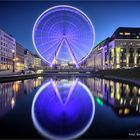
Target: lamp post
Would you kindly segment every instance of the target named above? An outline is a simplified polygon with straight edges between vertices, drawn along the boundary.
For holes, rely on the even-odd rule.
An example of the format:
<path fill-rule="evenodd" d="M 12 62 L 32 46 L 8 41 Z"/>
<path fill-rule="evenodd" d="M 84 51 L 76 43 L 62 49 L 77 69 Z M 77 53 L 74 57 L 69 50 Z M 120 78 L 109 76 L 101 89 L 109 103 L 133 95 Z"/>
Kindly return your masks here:
<path fill-rule="evenodd" d="M 12 52 L 12 56 L 13 64 L 13 72 L 15 72 L 15 65 L 14 67 L 15 63 L 15 50 L 13 48 Z"/>

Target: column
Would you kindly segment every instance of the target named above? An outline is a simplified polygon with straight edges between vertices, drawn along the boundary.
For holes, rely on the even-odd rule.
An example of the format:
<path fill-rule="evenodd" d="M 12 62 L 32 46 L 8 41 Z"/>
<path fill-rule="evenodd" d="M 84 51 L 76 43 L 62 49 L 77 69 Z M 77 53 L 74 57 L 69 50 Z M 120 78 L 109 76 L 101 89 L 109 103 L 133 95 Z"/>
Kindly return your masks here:
<path fill-rule="evenodd" d="M 116 68 L 120 68 L 120 47 L 116 47 Z"/>
<path fill-rule="evenodd" d="M 129 67 L 129 48 L 127 46 L 126 51 L 126 67 Z"/>
<path fill-rule="evenodd" d="M 101 59 L 102 63 L 102 69 L 104 69 L 105 63 L 105 52 L 103 47 L 102 50 L 102 61 Z"/>
<path fill-rule="evenodd" d="M 138 53 L 137 55 L 137 49 L 135 47 L 134 52 L 134 66 L 137 66 L 137 57 Z"/>

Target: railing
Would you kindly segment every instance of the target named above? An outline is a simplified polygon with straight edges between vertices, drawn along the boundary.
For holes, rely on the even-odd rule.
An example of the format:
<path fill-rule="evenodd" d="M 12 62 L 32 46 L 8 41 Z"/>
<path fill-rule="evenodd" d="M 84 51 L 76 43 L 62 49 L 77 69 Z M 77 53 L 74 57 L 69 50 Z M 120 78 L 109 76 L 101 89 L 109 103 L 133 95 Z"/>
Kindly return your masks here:
<path fill-rule="evenodd" d="M 73 72 L 86 73 L 88 72 L 93 73 L 95 72 L 95 69 L 93 68 L 80 68 L 76 69 L 76 68 L 65 69 L 59 68 L 61 69 L 46 69 L 45 68 L 44 73 L 52 73 L 65 72 L 70 72 L 68 73 Z"/>

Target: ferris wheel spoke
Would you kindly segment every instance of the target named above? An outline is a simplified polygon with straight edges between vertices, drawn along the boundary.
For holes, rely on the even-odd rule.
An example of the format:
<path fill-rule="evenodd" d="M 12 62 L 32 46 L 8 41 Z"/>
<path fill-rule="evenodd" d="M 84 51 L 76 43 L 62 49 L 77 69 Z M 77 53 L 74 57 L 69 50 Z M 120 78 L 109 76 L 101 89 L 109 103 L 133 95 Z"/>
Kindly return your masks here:
<path fill-rule="evenodd" d="M 39 35 L 41 31 L 42 32 L 46 33 L 46 30 L 43 30 L 39 28 L 36 30 L 37 35 L 39 31 Z"/>
<path fill-rule="evenodd" d="M 50 52 L 52 53 L 49 53 L 49 56 L 47 53 L 47 60 L 48 60 L 52 61 L 53 57 L 54 57 L 54 52 Z M 52 56 L 52 59 L 51 58 Z"/>
<path fill-rule="evenodd" d="M 76 56 L 80 56 L 78 57 L 82 56 L 82 57 L 86 54 L 84 53 L 76 47 L 74 45 L 70 45 L 74 48 L 76 48 L 74 52 Z"/>
<path fill-rule="evenodd" d="M 47 60 L 54 61 L 53 60 L 55 52 L 55 50 L 52 51 L 46 52 L 48 54 L 46 55 L 47 57 L 46 56 Z M 53 58 L 50 60 L 51 56 Z"/>
<path fill-rule="evenodd" d="M 42 48 L 44 46 L 49 46 L 49 45 L 59 41 L 58 37 L 57 39 L 46 39 L 49 41 L 45 42 L 43 40 L 39 40 L 37 43 L 37 41 L 35 42 L 39 45 L 37 46 Z M 45 39 L 44 38 L 44 40 L 45 40 Z"/>
<path fill-rule="evenodd" d="M 52 39 L 50 40 L 46 38 L 42 39 L 41 37 L 40 42 L 42 43 L 38 46 L 41 47 L 48 44 L 55 42 L 59 40 L 58 38 Z M 43 40 L 47 39 L 48 41 L 46 43 L 46 40 L 44 44 L 43 42 L 42 44 Z"/>
<path fill-rule="evenodd" d="M 38 37 L 39 36 L 37 36 L 34 38 L 38 40 L 42 39 L 55 38 L 57 39 L 57 35 L 56 37 L 54 34 L 52 38 L 50 34 L 48 36 L 46 35 L 47 36 L 42 36 L 42 35 Z"/>
<path fill-rule="evenodd" d="M 74 49 L 74 53 L 77 58 L 77 60 L 81 60 L 80 59 L 85 57 L 87 55 L 85 53 L 87 52 L 82 52 L 84 51 L 80 49 L 73 44 L 73 46 L 71 43 L 72 49 Z"/>
<path fill-rule="evenodd" d="M 67 47 L 71 56 L 72 59 L 77 68 L 79 67 L 77 60 L 74 53 L 73 52 L 73 51 L 68 41 L 67 40 L 66 38 Z"/>
<path fill-rule="evenodd" d="M 73 39 L 72 41 L 71 39 L 72 45 L 74 42 L 75 46 L 84 46 L 83 45 L 84 43 L 86 47 L 82 48 L 81 50 L 81 47 L 79 47 L 80 50 L 84 52 L 85 52 L 84 48 L 86 49 L 89 44 L 88 40 L 86 41 L 87 40 L 83 41 L 77 40 Z"/>
<path fill-rule="evenodd" d="M 55 42 L 53 45 L 49 45 L 51 46 L 46 49 L 44 49 L 46 50 L 42 52 L 42 56 L 45 52 L 46 53 L 51 49 L 53 48 L 55 52 L 55 49 L 53 47 L 57 48 L 56 45 L 57 47 L 60 41 Z"/>
<path fill-rule="evenodd" d="M 67 28 L 66 32 L 69 34 L 73 34 L 74 35 L 78 30 L 76 26 L 74 27 L 70 27 L 72 26 L 68 27 Z"/>
<path fill-rule="evenodd" d="M 78 49 L 78 52 L 82 55 L 80 56 L 84 56 L 85 55 L 85 51 L 83 49 L 79 49 L 81 48 L 76 46 L 81 46 L 77 43 L 73 42 L 70 43 L 72 47 L 73 46 L 77 51 Z"/>
<path fill-rule="evenodd" d="M 61 46 L 63 42 L 62 43 L 63 39 L 62 39 L 59 43 L 56 50 L 55 49 L 55 54 L 53 60 L 51 62 L 51 67 L 52 67 L 56 60 L 57 55 L 58 56 Z"/>

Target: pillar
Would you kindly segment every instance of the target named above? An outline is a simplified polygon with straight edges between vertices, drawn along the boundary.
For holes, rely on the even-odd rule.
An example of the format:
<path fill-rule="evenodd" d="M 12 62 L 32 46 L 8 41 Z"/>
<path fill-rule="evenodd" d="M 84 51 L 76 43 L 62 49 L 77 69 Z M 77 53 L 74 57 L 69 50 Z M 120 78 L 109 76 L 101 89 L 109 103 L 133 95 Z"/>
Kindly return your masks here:
<path fill-rule="evenodd" d="M 126 48 L 126 67 L 129 67 L 129 48 Z"/>
<path fill-rule="evenodd" d="M 135 47 L 134 52 L 134 66 L 137 66 L 137 58 L 138 54 L 137 53 L 137 49 Z"/>
<path fill-rule="evenodd" d="M 116 47 L 116 68 L 120 68 L 120 47 Z"/>

